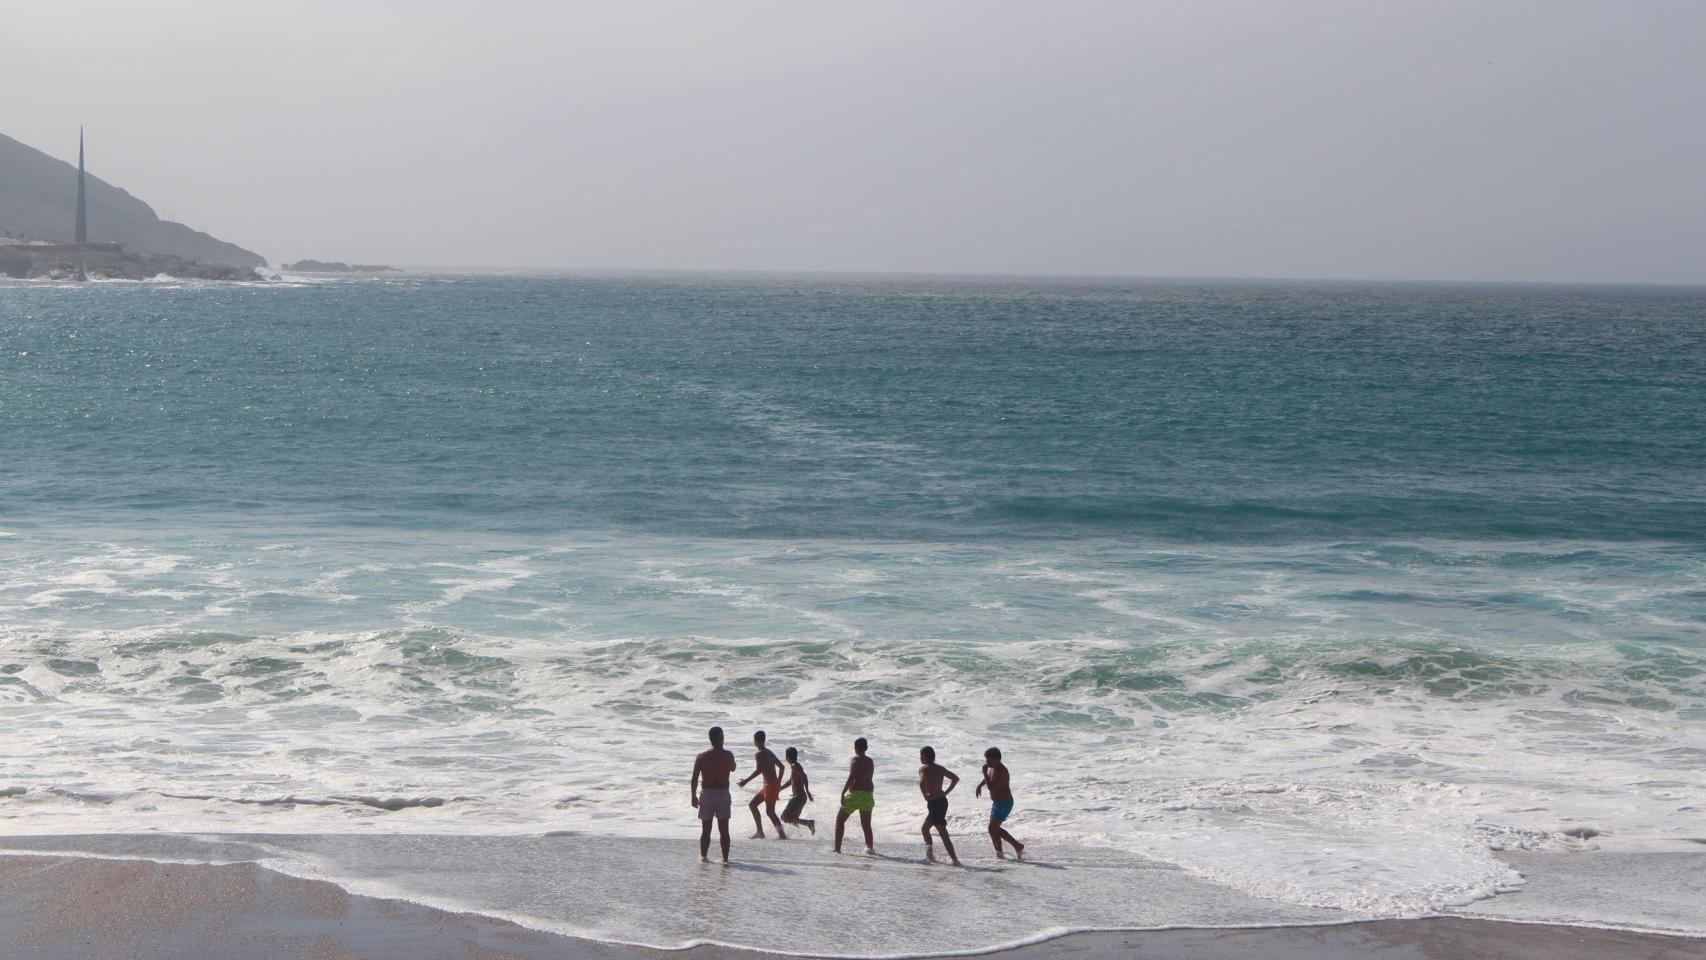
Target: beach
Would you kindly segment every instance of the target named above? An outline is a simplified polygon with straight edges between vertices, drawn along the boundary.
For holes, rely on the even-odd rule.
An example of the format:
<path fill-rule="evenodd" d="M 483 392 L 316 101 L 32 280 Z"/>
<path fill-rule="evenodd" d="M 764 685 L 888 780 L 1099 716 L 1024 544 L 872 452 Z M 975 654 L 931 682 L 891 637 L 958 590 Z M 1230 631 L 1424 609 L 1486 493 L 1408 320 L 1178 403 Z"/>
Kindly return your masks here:
<path fill-rule="evenodd" d="M 584 958 L 757 958 L 778 953 L 696 943 L 667 951 L 553 933 L 480 913 L 433 908 L 412 901 L 355 895 L 331 883 L 288 876 L 250 862 L 209 864 L 8 853 L 0 857 L 0 953 L 41 959 L 218 960 L 247 957 L 356 960 L 580 960 Z M 1121 957 L 1178 960 L 1230 960 L 1257 956 L 1274 960 L 1453 957 L 1459 960 L 1598 960 L 1609 956 L 1637 960 L 1682 960 L 1706 956 L 1706 940 L 1614 930 L 1457 917 L 1318 925 L 1067 933 L 989 953 L 1018 960 L 1065 960 Z M 634 911 L 668 909 L 669 892 L 659 890 L 651 902 L 613 904 Z M 763 940 L 765 932 L 730 916 L 728 935 Z M 802 955 L 878 956 L 849 941 L 846 950 Z M 847 900 L 832 906 L 856 915 L 859 903 Z M 943 940 L 941 953 L 964 952 L 966 947 Z M 77 838 L 40 838 L 45 845 L 78 842 Z M 882 918 L 863 917 L 860 925 L 880 925 Z"/>
<path fill-rule="evenodd" d="M 151 835 L 13 837 L 0 844 L 0 947 L 17 956 L 166 957 L 561 958 L 677 955 L 722 956 L 890 957 L 982 953 L 1039 959 L 1126 956 L 1211 960 L 1222 957 L 1584 957 L 1678 958 L 1706 956 L 1706 937 L 1678 935 L 1667 926 L 1688 922 L 1706 890 L 1706 853 L 1522 856 L 1515 861 L 1532 880 L 1524 891 L 1472 904 L 1447 916 L 1382 920 L 1253 900 L 1168 866 L 1082 850 L 1045 853 L 1031 864 L 1000 863 L 979 852 L 962 868 L 922 864 L 916 844 L 880 843 L 879 856 L 833 856 L 819 842 L 737 842 L 731 865 L 697 863 L 692 839 L 644 841 L 604 837 Z M 1669 876 L 1664 898 L 1640 894 L 1619 880 L 1630 871 Z M 1577 905 L 1630 916 L 1623 930 L 1571 921 Z"/>
<path fill-rule="evenodd" d="M 247 3 L 10 3 L 0 25 L 0 73 L 17 92 L 0 121 L 0 960 L 1706 960 L 1706 135 L 1701 129 L 1706 2 L 1251 0 L 749 2 Z"/>

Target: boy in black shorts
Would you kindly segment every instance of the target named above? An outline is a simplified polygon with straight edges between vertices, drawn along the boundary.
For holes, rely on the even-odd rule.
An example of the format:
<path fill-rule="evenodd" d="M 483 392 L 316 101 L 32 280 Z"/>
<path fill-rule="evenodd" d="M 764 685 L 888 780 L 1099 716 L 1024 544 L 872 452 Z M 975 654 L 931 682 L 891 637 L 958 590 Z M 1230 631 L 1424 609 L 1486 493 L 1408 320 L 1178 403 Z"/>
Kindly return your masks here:
<path fill-rule="evenodd" d="M 927 861 L 935 862 L 934 849 L 930 831 L 934 828 L 938 832 L 949 859 L 957 867 L 959 863 L 947 827 L 948 794 L 957 786 L 960 778 L 950 770 L 937 763 L 934 748 L 925 745 L 920 752 L 919 787 L 927 803 L 927 815 L 921 830 L 926 847 Z"/>
<path fill-rule="evenodd" d="M 792 787 L 792 794 L 781 815 L 781 820 L 787 824 L 804 826 L 815 836 L 815 820 L 801 819 L 799 815 L 807 802 L 813 799 L 809 790 L 809 779 L 798 759 L 798 750 L 794 747 L 788 747 L 784 753 L 789 767 L 789 780 L 781 785 L 785 788 Z"/>

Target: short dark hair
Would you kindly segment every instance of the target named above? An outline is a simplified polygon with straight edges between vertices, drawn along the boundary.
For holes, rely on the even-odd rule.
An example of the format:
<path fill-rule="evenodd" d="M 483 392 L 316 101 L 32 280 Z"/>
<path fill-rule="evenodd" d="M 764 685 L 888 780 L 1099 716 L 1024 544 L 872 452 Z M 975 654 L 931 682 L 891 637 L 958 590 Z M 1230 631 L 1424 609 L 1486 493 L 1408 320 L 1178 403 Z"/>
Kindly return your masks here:
<path fill-rule="evenodd" d="M 860 737 L 855 740 L 853 745 L 856 753 L 862 755 L 866 752 L 868 745 L 866 738 Z"/>
<path fill-rule="evenodd" d="M 985 750 L 984 755 L 986 759 L 992 762 L 1000 762 L 1002 754 L 999 748 L 993 746 Z"/>
<path fill-rule="evenodd" d="M 798 750 L 794 747 L 791 746 L 785 749 L 785 757 L 790 761 L 796 761 L 798 756 Z"/>
<path fill-rule="evenodd" d="M 921 756 L 926 762 L 933 763 L 936 757 L 933 747 L 929 746 L 923 746 L 920 751 Z"/>
<path fill-rule="evenodd" d="M 766 737 L 765 731 L 761 730 L 757 730 L 754 734 L 754 741 L 761 744 L 765 741 Z"/>
<path fill-rule="evenodd" d="M 724 739 L 724 730 L 719 726 L 713 726 L 709 731 L 709 738 L 711 743 L 715 746 L 721 746 Z"/>

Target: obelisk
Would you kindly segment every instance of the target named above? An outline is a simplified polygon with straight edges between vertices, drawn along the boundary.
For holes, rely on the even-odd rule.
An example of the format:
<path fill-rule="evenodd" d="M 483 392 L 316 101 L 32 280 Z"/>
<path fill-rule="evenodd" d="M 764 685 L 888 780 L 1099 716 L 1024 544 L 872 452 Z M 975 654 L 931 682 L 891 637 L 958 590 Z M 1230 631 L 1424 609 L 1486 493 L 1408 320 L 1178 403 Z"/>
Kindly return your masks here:
<path fill-rule="evenodd" d="M 80 245 L 88 244 L 87 230 L 85 185 L 84 148 L 84 139 L 83 130 L 80 125 L 79 136 L 79 161 L 77 191 L 77 200 L 75 230 L 75 242 Z"/>

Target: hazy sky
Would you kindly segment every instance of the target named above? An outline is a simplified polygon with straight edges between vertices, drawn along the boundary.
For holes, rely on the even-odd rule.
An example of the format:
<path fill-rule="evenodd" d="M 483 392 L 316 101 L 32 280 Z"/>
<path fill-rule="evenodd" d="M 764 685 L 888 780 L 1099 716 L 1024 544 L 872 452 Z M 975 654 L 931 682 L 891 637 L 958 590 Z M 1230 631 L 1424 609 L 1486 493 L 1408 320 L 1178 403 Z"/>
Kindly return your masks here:
<path fill-rule="evenodd" d="M 73 161 L 77 123 L 88 125 L 91 170 L 177 219 L 280 261 L 304 256 L 423 265 L 885 270 L 1150 275 L 1706 281 L 1706 1 L 1610 0 L 1257 0 L 1234 2 L 860 0 L 527 2 L 516 0 L 206 0 L 0 0 L 0 131 Z"/>

